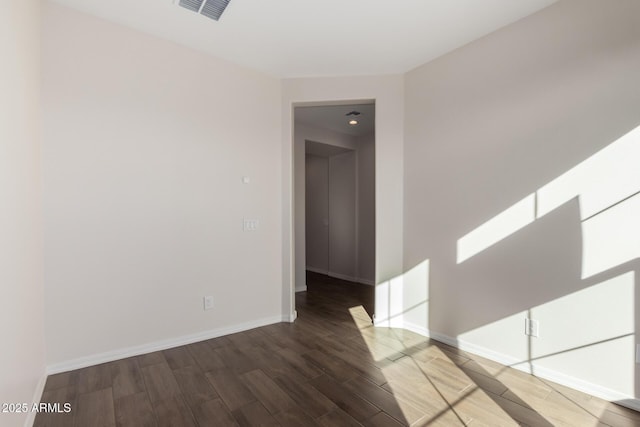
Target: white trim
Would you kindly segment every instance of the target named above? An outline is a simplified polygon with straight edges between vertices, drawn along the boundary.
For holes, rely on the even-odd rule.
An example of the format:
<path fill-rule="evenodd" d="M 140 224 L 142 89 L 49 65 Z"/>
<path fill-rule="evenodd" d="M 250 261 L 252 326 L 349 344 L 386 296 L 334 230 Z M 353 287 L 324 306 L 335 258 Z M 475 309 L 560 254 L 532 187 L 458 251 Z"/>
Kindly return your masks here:
<path fill-rule="evenodd" d="M 371 280 L 342 274 L 333 272 L 328 272 L 327 274 L 328 276 L 357 283 L 373 286 L 375 285 L 375 282 Z"/>
<path fill-rule="evenodd" d="M 297 319 L 297 310 L 294 310 L 290 315 L 285 318 L 283 318 L 283 322 L 287 322 L 292 323 Z"/>
<path fill-rule="evenodd" d="M 48 375 L 69 371 L 125 358 L 162 350 L 193 343 L 234 333 L 240 332 L 255 328 L 285 321 L 291 321 L 291 316 L 285 316 L 279 315 L 238 324 L 221 328 L 149 343 L 83 357 L 50 365 L 47 368 Z"/>
<path fill-rule="evenodd" d="M 640 411 L 640 399 L 636 399 L 630 396 L 620 392 L 564 374 L 547 368 L 533 365 L 533 369 L 535 372 L 535 376 L 549 380 L 600 398 L 609 401 L 628 407 L 637 411 Z M 513 368 L 529 373 L 531 373 L 527 362 L 525 366 L 513 366 Z"/>
<path fill-rule="evenodd" d="M 640 412 L 640 399 L 619 399 L 621 400 L 616 400 L 615 403 L 621 406 L 623 406 L 636 411 Z"/>
<path fill-rule="evenodd" d="M 404 329 L 405 329 L 418 334 L 424 336 L 428 338 L 433 338 L 439 341 L 443 341 L 432 336 L 431 331 L 424 327 L 412 323 L 406 322 L 404 322 Z"/>
<path fill-rule="evenodd" d="M 324 269 L 317 268 L 309 266 L 307 266 L 306 265 L 305 270 L 316 273 L 326 275 L 328 275 L 328 270 Z"/>
<path fill-rule="evenodd" d="M 345 275 L 346 274 L 337 273 L 329 271 L 327 274 L 330 277 L 336 278 L 353 282 L 357 282 L 357 278 L 353 276 Z"/>
<path fill-rule="evenodd" d="M 371 286 L 375 286 L 375 281 L 370 279 L 360 278 L 356 278 L 356 282 L 367 285 Z"/>
<path fill-rule="evenodd" d="M 539 366 L 481 346 L 432 331 L 425 327 L 407 322 L 404 322 L 404 329 L 408 330 L 444 343 L 466 352 L 486 358 L 499 363 L 544 379 L 546 379 L 605 400 L 610 401 L 640 412 L 640 400 L 633 397 L 605 387 L 579 379 L 551 369 Z"/>
<path fill-rule="evenodd" d="M 376 285 L 374 280 L 357 277 L 342 274 L 329 271 L 322 269 L 317 268 L 308 266 L 304 267 L 308 271 L 329 276 L 330 277 L 336 278 L 349 281 L 363 284 L 372 286 Z M 297 286 L 294 290 L 297 292 L 301 291 Z"/>
<path fill-rule="evenodd" d="M 305 285 L 301 286 L 296 286 L 295 290 L 296 294 L 298 292 L 303 292 L 307 291 L 307 286 Z"/>
<path fill-rule="evenodd" d="M 354 151 L 354 157 L 355 191 L 354 203 L 355 221 L 355 246 L 354 259 L 356 270 L 359 275 L 360 269 L 360 188 L 359 169 L 360 171 L 359 159 L 360 141 L 358 136 L 354 136 L 354 140 L 356 141 L 356 148 Z M 359 282 L 359 278 L 356 278 L 355 282 Z M 375 125 L 375 116 L 374 118 L 374 127 Z"/>
<path fill-rule="evenodd" d="M 516 366 L 522 363 L 522 360 L 516 358 L 481 346 L 431 331 L 430 336 L 432 338 L 459 349 L 494 361 L 506 366 L 511 366 L 517 369 Z"/>
<path fill-rule="evenodd" d="M 46 371 L 40 378 L 34 392 L 32 399 L 32 404 L 37 403 L 41 401 L 45 386 L 47 377 Z M 28 411 L 27 416 L 24 423 L 24 427 L 32 427 L 34 423 L 37 412 L 33 411 Z"/>

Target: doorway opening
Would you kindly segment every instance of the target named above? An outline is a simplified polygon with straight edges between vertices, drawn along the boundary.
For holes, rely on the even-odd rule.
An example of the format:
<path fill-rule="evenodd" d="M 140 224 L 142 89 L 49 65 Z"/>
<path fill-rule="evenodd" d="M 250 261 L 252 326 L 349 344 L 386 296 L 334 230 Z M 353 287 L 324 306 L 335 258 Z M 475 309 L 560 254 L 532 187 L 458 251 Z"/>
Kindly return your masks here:
<path fill-rule="evenodd" d="M 348 103 L 295 106 L 294 111 L 294 205 L 295 293 L 307 291 L 307 278 L 310 273 L 316 280 L 320 276 L 336 279 L 345 285 L 349 282 L 371 285 L 373 294 L 376 273 L 375 232 L 375 101 L 353 102 Z"/>

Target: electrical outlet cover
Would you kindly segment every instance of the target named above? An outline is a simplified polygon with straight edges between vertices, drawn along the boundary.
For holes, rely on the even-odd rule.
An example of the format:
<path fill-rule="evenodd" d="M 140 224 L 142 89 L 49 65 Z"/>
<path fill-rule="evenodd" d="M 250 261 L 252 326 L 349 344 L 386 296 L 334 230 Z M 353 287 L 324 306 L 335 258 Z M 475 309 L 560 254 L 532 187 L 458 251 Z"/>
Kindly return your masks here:
<path fill-rule="evenodd" d="M 539 335 L 539 321 L 533 319 L 525 318 L 525 334 L 529 336 L 536 337 L 540 336 Z"/>

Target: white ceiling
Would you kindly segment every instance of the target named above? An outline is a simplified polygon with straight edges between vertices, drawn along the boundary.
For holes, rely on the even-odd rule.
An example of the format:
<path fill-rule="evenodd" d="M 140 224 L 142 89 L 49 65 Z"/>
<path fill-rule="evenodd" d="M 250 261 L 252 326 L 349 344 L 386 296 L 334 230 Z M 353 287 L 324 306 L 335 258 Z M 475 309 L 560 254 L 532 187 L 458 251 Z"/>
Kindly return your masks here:
<path fill-rule="evenodd" d="M 359 104 L 357 105 L 310 106 L 308 107 L 296 107 L 294 111 L 295 122 L 311 125 L 322 128 L 328 129 L 345 134 L 357 136 L 369 133 L 374 131 L 375 121 L 375 104 Z M 353 117 L 358 121 L 358 125 L 353 126 L 348 123 Z M 358 111 L 360 114 L 356 116 L 345 116 L 352 111 Z"/>
<path fill-rule="evenodd" d="M 294 77 L 391 74 L 405 72 L 545 7 L 558 0 L 285 0 L 232 0 L 218 23 L 173 4 L 175 0 L 52 0 L 59 3 L 214 55 L 279 77 Z"/>

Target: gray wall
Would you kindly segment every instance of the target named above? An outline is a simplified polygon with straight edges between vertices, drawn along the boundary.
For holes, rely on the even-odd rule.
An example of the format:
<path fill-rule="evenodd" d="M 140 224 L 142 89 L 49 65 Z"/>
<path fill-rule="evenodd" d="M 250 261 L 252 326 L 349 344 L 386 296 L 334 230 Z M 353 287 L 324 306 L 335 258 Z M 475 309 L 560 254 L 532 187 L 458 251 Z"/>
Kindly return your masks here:
<path fill-rule="evenodd" d="M 357 275 L 359 282 L 375 285 L 375 252 L 376 240 L 375 227 L 376 223 L 375 200 L 375 187 L 376 183 L 375 168 L 375 134 L 371 133 L 357 138 L 357 196 L 358 200 L 357 213 L 358 234 L 357 249 L 358 270 Z"/>
<path fill-rule="evenodd" d="M 356 220 L 356 175 L 355 152 L 351 151 L 346 153 L 328 157 L 329 170 L 329 274 L 333 276 L 356 281 L 357 266 L 356 241 L 357 237 Z"/>
<path fill-rule="evenodd" d="M 404 271 L 428 261 L 429 273 L 420 286 L 428 288 L 423 324 L 410 324 L 477 350 L 488 349 L 503 360 L 535 366 L 536 372 L 578 379 L 596 392 L 620 399 L 638 394 L 639 375 L 633 360 L 639 322 L 635 307 L 640 306 L 640 294 L 637 290 L 638 261 L 631 260 L 585 277 L 585 253 L 591 229 L 582 212 L 588 200 L 578 190 L 541 214 L 541 207 L 559 187 L 606 184 L 611 176 L 598 172 L 587 174 L 585 184 L 554 181 L 640 124 L 640 2 L 632 0 L 611 1 L 563 1 L 408 73 L 405 80 L 404 233 Z M 496 217 L 494 223 L 483 230 L 512 227 L 499 241 L 495 241 L 463 260 L 458 257 L 462 238 Z M 612 227 L 608 234 L 620 235 L 620 243 L 608 248 L 612 253 L 629 238 L 640 240 L 638 220 Z M 541 337 L 532 339 L 523 334 L 524 316 L 540 320 Z M 618 207 L 632 213 L 632 201 Z M 419 301 L 404 301 L 405 309 Z M 640 153 L 631 161 L 640 164 Z"/>
<path fill-rule="evenodd" d="M 306 268 L 326 275 L 329 271 L 329 158 L 311 155 L 307 154 L 305 166 L 306 181 L 305 204 L 305 235 L 306 257 Z"/>

